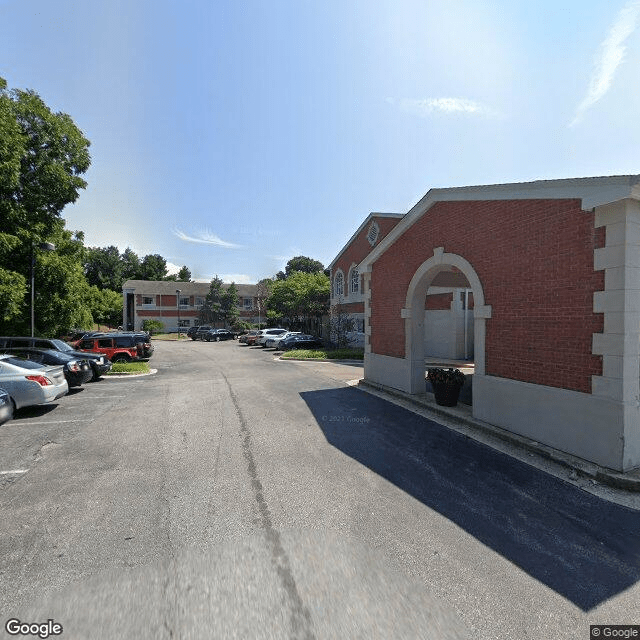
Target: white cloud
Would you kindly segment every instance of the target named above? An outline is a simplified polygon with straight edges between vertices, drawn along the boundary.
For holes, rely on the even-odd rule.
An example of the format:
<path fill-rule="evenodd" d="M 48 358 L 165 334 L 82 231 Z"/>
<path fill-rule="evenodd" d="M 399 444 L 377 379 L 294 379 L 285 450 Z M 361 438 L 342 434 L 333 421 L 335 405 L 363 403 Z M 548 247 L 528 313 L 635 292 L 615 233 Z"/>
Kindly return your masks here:
<path fill-rule="evenodd" d="M 623 61 L 626 51 L 625 42 L 636 28 L 640 11 L 640 0 L 630 0 L 620 11 L 606 38 L 601 45 L 587 94 L 578 107 L 574 118 L 569 126 L 573 126 L 579 122 L 584 112 L 592 106 L 606 94 L 610 88 L 616 71 Z"/>
<path fill-rule="evenodd" d="M 467 114 L 485 116 L 492 116 L 496 115 L 495 111 L 489 107 L 481 103 L 471 100 L 463 98 L 443 98 L 413 99 L 405 99 L 387 98 L 386 102 L 397 107 L 401 110 L 422 117 L 427 117 L 434 113 L 459 114 Z"/>
<path fill-rule="evenodd" d="M 234 282 L 237 284 L 255 284 L 255 280 L 250 276 L 246 274 L 223 274 L 219 276 L 224 283 L 229 283 Z"/>
<path fill-rule="evenodd" d="M 171 275 L 175 274 L 177 275 L 181 268 L 181 267 L 170 262 L 167 262 L 166 265 L 167 271 L 167 275 Z"/>
<path fill-rule="evenodd" d="M 189 236 L 177 228 L 172 230 L 172 233 L 177 237 L 186 242 L 202 244 L 208 244 L 225 248 L 243 248 L 239 245 L 224 241 L 216 235 L 207 230 L 202 232 L 195 236 Z"/>
<path fill-rule="evenodd" d="M 250 276 L 246 274 L 217 274 L 209 277 L 197 278 L 193 281 L 200 283 L 210 283 L 213 278 L 217 276 L 225 283 L 229 283 L 233 282 L 236 284 L 255 284 L 256 280 Z"/>

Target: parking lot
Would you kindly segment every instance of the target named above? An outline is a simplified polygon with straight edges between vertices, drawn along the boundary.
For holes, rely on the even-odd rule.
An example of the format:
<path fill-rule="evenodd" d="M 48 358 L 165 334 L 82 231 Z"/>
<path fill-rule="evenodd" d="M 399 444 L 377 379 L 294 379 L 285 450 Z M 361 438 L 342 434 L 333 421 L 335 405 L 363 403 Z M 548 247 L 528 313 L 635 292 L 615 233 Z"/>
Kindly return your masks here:
<path fill-rule="evenodd" d="M 448 430 L 431 421 L 350 386 L 362 373 L 361 365 L 279 361 L 272 352 L 228 342 L 158 341 L 150 365 L 159 372 L 142 378 L 105 380 L 83 386 L 49 407 L 18 411 L 17 417 L 0 428 L 2 472 L 0 536 L 0 608 L 8 618 L 57 620 L 72 638 L 347 637 L 496 638 L 549 637 L 559 640 L 588 637 L 589 624 L 626 620 L 639 599 L 640 563 L 637 556 L 638 513 L 609 503 Z"/>

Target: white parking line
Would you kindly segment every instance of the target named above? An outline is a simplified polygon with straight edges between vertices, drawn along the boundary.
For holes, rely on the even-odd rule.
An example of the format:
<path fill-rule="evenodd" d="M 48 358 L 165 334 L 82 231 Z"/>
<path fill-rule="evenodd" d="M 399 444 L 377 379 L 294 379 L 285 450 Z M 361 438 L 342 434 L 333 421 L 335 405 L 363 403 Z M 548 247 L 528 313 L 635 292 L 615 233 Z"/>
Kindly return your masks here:
<path fill-rule="evenodd" d="M 26 473 L 29 471 L 27 470 L 9 470 L 7 471 L 0 471 L 0 475 L 14 475 Z"/>
<path fill-rule="evenodd" d="M 89 419 L 78 419 L 76 420 L 67 420 L 49 421 L 29 422 L 30 425 L 57 424 L 64 423 L 70 423 L 85 422 L 92 421 Z"/>

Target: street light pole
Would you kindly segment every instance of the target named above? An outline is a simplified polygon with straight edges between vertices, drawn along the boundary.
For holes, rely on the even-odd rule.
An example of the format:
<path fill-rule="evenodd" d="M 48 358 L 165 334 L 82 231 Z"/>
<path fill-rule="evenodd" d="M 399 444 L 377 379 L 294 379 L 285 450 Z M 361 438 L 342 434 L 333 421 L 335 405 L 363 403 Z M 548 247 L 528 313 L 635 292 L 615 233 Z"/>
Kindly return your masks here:
<path fill-rule="evenodd" d="M 181 327 L 180 324 L 180 295 L 181 291 L 180 289 L 176 289 L 177 304 L 178 316 L 178 339 L 180 340 Z"/>
<path fill-rule="evenodd" d="M 31 245 L 30 267 L 31 285 L 31 337 L 34 337 L 35 321 L 35 249 L 33 239 Z M 38 244 L 38 248 L 44 251 L 51 251 L 55 250 L 55 245 L 52 243 L 44 242 Z"/>

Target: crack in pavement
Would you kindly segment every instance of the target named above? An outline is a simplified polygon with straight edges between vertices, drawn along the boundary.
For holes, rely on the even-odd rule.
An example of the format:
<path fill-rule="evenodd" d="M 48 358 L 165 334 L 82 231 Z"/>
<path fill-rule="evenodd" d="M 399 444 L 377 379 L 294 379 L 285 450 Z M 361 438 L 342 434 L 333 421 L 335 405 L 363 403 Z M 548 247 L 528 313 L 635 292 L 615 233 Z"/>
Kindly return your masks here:
<path fill-rule="evenodd" d="M 314 640 L 313 624 L 310 613 L 302 600 L 295 581 L 288 556 L 283 546 L 279 532 L 273 525 L 270 512 L 265 498 L 262 484 L 259 477 L 255 460 L 252 449 L 251 433 L 229 381 L 224 373 L 220 372 L 228 388 L 230 396 L 240 423 L 240 434 L 242 438 L 243 455 L 246 460 L 250 479 L 260 516 L 259 522 L 271 551 L 271 560 L 289 601 L 291 627 L 293 640 Z"/>

